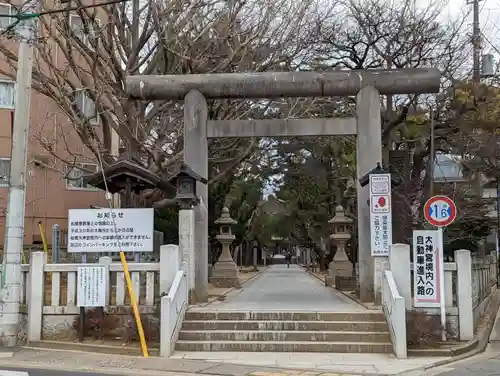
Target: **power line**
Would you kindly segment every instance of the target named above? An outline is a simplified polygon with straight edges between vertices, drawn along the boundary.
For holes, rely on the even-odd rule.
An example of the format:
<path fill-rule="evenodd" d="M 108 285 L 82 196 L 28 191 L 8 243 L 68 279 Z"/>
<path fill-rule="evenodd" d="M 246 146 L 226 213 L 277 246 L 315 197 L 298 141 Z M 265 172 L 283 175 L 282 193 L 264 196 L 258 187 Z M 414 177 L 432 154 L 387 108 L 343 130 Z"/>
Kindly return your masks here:
<path fill-rule="evenodd" d="M 53 9 L 41 12 L 25 13 L 19 11 L 14 15 L 0 14 L 0 18 L 15 18 L 16 22 L 6 27 L 0 34 L 1 35 L 7 34 L 11 31 L 22 21 L 38 18 L 47 15 L 70 12 L 99 7 L 121 3 L 126 2 L 131 0 L 111 0 L 103 3 L 81 6 L 73 7 L 69 7 L 62 9 Z"/>

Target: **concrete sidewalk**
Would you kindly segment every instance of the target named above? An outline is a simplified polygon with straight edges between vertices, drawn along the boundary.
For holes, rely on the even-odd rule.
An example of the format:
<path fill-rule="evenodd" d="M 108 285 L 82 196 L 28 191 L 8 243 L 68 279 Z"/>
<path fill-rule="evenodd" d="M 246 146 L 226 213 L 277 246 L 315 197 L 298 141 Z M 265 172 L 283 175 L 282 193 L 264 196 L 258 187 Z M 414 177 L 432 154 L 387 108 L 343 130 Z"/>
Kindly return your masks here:
<path fill-rule="evenodd" d="M 0 367 L 15 367 L 37 369 L 69 371 L 88 371 L 105 375 L 143 375 L 147 373 L 151 375 L 164 376 L 181 375 L 185 376 L 204 375 L 245 376 L 283 376 L 287 375 L 320 376 L 334 376 L 389 375 L 429 366 L 441 358 L 419 358 L 400 360 L 388 355 L 368 354 L 304 354 L 290 353 L 284 354 L 256 353 L 244 360 L 241 354 L 232 354 L 238 364 L 218 359 L 203 360 L 179 358 L 172 359 L 152 358 L 145 359 L 141 357 L 114 355 L 108 355 L 66 350 L 44 350 L 25 348 L 21 348 L 9 356 L 5 353 L 0 359 Z M 263 366 L 264 361 L 269 363 L 269 359 L 276 359 L 276 355 L 281 360 L 273 366 Z"/>

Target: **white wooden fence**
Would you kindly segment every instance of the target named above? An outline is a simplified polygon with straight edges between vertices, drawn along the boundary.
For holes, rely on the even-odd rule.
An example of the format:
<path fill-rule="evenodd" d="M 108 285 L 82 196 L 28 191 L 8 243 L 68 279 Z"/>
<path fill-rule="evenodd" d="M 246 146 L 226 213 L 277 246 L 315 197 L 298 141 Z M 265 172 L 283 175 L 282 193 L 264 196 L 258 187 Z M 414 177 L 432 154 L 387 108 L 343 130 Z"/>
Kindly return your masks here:
<path fill-rule="evenodd" d="M 454 262 L 444 262 L 444 294 L 446 311 L 447 315 L 448 329 L 455 333 L 460 340 L 472 340 L 475 327 L 489 304 L 491 293 L 496 289 L 497 277 L 497 256 L 493 253 L 481 258 L 471 258 L 471 253 L 467 250 L 457 250 L 454 255 Z M 425 310 L 428 314 L 435 315 L 439 315 L 439 308 L 426 308 Z M 413 265 L 411 265 L 410 273 L 413 273 Z M 413 277 L 410 282 L 413 283 Z"/>
<path fill-rule="evenodd" d="M 444 263 L 444 293 L 447 327 L 461 341 L 473 340 L 475 328 L 488 305 L 493 294 L 497 287 L 497 276 L 498 270 L 497 255 L 493 253 L 480 259 L 472 259 L 470 250 L 456 250 L 454 254 L 454 262 Z M 390 272 L 385 271 L 382 275 L 382 303 L 385 316 L 390 326 L 394 351 L 397 357 L 403 357 L 406 353 L 406 342 L 401 339 L 406 336 L 406 319 L 405 311 L 413 309 L 413 277 L 413 266 L 410 262 L 410 246 L 403 244 L 392 244 L 389 259 L 389 266 Z M 440 316 L 440 308 L 425 308 L 424 311 L 429 315 Z M 401 304 L 405 305 L 405 310 L 401 309 Z"/>
<path fill-rule="evenodd" d="M 189 292 L 187 275 L 188 271 L 188 267 L 186 262 L 181 262 L 181 270 L 178 271 L 174 279 L 168 295 L 161 297 L 161 320 L 162 324 L 161 329 L 161 344 L 160 355 L 164 357 L 170 357 L 174 351 L 185 313 L 188 307 L 188 296 Z"/>
<path fill-rule="evenodd" d="M 46 259 L 46 254 L 42 252 L 32 252 L 29 265 L 22 265 L 21 303 L 26 306 L 25 311 L 28 315 L 27 320 L 27 341 L 39 341 L 43 339 L 51 339 L 73 337 L 77 334 L 72 327 L 72 323 L 79 313 L 76 300 L 77 294 L 77 268 L 86 264 L 47 264 Z M 161 316 L 172 323 L 167 323 L 167 327 L 175 329 L 181 322 L 188 303 L 186 279 L 185 264 L 180 262 L 181 257 L 178 245 L 166 245 L 161 247 L 159 263 L 129 263 L 128 266 L 136 299 L 141 313 L 146 314 L 154 313 L 157 307 L 161 307 Z M 106 308 L 108 312 L 120 315 L 129 314 L 129 299 L 126 286 L 124 272 L 121 263 L 113 263 L 109 257 L 102 257 L 98 263 L 108 266 L 108 288 L 106 294 Z M 168 343 L 169 350 L 171 340 L 176 336 L 172 333 L 168 333 L 168 340 L 161 337 L 161 342 Z M 161 299 L 162 294 L 169 299 Z M 181 308 L 172 309 L 172 305 Z M 184 287 L 186 292 L 179 291 Z M 168 310 L 168 315 L 163 313 Z"/>
<path fill-rule="evenodd" d="M 405 301 L 403 297 L 399 294 L 397 286 L 392 273 L 390 270 L 385 270 L 382 275 L 382 307 L 389 326 L 394 353 L 397 358 L 407 358 L 406 317 Z"/>

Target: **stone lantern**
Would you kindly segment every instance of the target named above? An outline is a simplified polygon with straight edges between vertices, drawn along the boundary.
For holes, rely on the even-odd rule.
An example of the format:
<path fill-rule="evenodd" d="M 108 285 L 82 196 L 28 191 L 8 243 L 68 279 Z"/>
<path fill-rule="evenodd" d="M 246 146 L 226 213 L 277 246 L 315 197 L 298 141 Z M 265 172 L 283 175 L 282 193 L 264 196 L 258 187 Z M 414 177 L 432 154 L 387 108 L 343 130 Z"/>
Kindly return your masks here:
<path fill-rule="evenodd" d="M 237 224 L 235 220 L 230 217 L 228 208 L 224 207 L 220 218 L 215 221 L 215 224 L 220 225 L 220 231 L 216 238 L 222 244 L 222 252 L 218 260 L 215 264 L 211 280 L 212 284 L 218 287 L 232 287 L 240 285 L 238 268 L 231 255 L 230 246 L 236 237 L 232 233 L 232 225 Z"/>
<path fill-rule="evenodd" d="M 355 289 L 355 279 L 353 276 L 353 265 L 349 260 L 346 253 L 346 243 L 350 240 L 351 236 L 349 232 L 349 227 L 353 222 L 353 220 L 345 216 L 343 207 L 339 205 L 336 208 L 334 217 L 328 222 L 333 225 L 333 233 L 330 237 L 333 242 L 337 246 L 337 250 L 333 259 L 329 265 L 329 274 L 331 282 L 335 285 L 336 288 L 343 290 Z"/>

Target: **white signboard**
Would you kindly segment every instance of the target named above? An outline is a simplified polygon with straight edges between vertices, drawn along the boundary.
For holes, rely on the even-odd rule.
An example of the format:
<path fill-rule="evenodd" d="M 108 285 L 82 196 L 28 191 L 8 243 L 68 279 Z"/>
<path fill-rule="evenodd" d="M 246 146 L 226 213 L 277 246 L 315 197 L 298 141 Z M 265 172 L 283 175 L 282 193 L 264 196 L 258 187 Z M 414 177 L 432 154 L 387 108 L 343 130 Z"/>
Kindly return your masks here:
<path fill-rule="evenodd" d="M 372 174 L 369 176 L 370 198 L 370 220 L 371 242 L 371 256 L 388 256 L 391 243 L 392 243 L 392 223 L 391 200 L 391 174 Z"/>
<path fill-rule="evenodd" d="M 413 254 L 414 288 L 414 306 L 424 308 L 440 307 L 442 295 L 440 278 L 443 271 L 443 254 L 442 243 L 439 238 L 438 230 L 413 230 Z"/>
<path fill-rule="evenodd" d="M 104 307 L 105 303 L 106 293 L 107 267 L 103 266 L 87 266 L 83 267 L 78 267 L 77 276 L 78 283 L 77 290 L 77 307 Z"/>
<path fill-rule="evenodd" d="M 68 217 L 68 252 L 80 252 L 84 253 L 99 252 L 153 252 L 153 246 L 154 214 L 154 209 L 115 209 L 111 210 L 109 209 L 70 209 Z"/>

